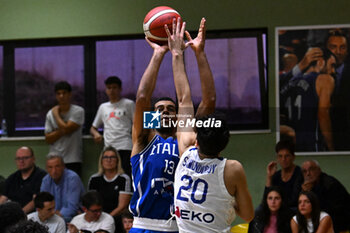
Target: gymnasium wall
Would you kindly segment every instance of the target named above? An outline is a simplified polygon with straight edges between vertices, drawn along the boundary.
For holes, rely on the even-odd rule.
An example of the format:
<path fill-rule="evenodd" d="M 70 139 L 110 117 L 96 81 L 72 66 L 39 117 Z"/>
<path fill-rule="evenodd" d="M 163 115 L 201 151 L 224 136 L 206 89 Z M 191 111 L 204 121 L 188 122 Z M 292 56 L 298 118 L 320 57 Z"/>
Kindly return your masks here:
<path fill-rule="evenodd" d="M 140 0 L 55 0 L 0 0 L 0 40 L 77 37 L 86 36 L 121 35 L 137 34 L 142 33 L 142 22 L 145 15 L 151 8 L 161 5 L 168 5 L 178 10 L 186 22 L 188 30 L 196 30 L 202 16 L 206 17 L 208 30 L 268 27 L 268 79 L 270 115 L 269 119 L 270 131 L 257 133 L 232 134 L 229 144 L 223 155 L 229 158 L 239 160 L 245 168 L 249 186 L 255 206 L 260 202 L 264 185 L 266 163 L 275 158 L 274 147 L 276 140 L 276 119 L 275 108 L 276 104 L 275 75 L 275 26 L 282 26 L 337 24 L 345 24 L 350 23 L 349 6 L 347 0 L 338 0 L 334 1 L 326 0 L 315 2 L 316 1 L 274 0 L 223 0 L 219 1 L 207 0 L 176 0 L 172 1 Z M 48 151 L 48 147 L 42 137 L 33 139 L 21 138 L 17 139 L 0 140 L 0 175 L 7 176 L 16 169 L 13 158 L 16 150 L 20 145 L 31 145 L 35 151 L 38 165 L 44 167 L 45 156 Z M 350 180 L 349 169 L 350 155 L 312 156 L 313 159 L 317 159 L 324 171 L 338 178 L 350 192 Z M 95 145 L 90 137 L 84 137 L 84 146 L 83 181 L 86 186 L 89 175 L 97 171 L 97 159 L 101 146 Z M 296 160 L 297 164 L 310 157 L 298 156 Z"/>

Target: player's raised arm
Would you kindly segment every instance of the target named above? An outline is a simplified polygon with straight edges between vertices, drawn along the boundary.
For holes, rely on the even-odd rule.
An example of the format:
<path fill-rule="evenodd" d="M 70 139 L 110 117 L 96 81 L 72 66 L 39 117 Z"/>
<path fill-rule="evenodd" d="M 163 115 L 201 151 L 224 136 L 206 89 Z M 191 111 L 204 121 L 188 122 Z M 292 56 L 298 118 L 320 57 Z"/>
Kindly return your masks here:
<path fill-rule="evenodd" d="M 134 117 L 133 125 L 132 134 L 133 147 L 131 156 L 132 156 L 140 152 L 149 141 L 152 136 L 153 131 L 148 129 L 143 129 L 143 111 L 149 111 L 151 106 L 151 98 L 155 87 L 158 74 L 160 66 L 165 54 L 168 50 L 168 46 L 166 45 L 161 46 L 157 44 L 150 41 L 146 38 L 146 40 L 154 50 L 152 57 L 149 64 L 146 69 L 141 79 L 138 89 L 136 97 L 136 101 Z"/>
<path fill-rule="evenodd" d="M 193 117 L 194 113 L 193 102 L 192 104 L 191 93 L 188 78 L 185 70 L 184 59 L 184 51 L 186 47 L 184 40 L 185 22 L 181 25 L 180 18 L 176 21 L 174 18 L 172 29 L 172 35 L 166 25 L 165 27 L 166 31 L 168 35 L 168 42 L 169 48 L 172 54 L 172 61 L 174 81 L 178 100 L 178 107 L 179 105 L 177 121 L 179 122 L 186 122 L 186 119 Z M 180 157 L 182 154 L 189 146 L 194 145 L 195 139 L 195 134 L 192 128 L 188 127 L 185 128 L 178 124 L 177 133 L 178 144 Z"/>
<path fill-rule="evenodd" d="M 207 115 L 214 112 L 215 108 L 216 98 L 216 94 L 214 81 L 213 77 L 206 55 L 205 50 L 206 28 L 205 24 L 206 22 L 205 18 L 202 18 L 200 24 L 200 25 L 196 39 L 192 39 L 188 31 L 185 32 L 186 36 L 188 40 L 187 44 L 189 44 L 194 52 L 196 57 L 197 62 L 200 76 L 201 84 L 202 100 L 199 106 L 197 111 L 196 116 L 202 116 Z"/>

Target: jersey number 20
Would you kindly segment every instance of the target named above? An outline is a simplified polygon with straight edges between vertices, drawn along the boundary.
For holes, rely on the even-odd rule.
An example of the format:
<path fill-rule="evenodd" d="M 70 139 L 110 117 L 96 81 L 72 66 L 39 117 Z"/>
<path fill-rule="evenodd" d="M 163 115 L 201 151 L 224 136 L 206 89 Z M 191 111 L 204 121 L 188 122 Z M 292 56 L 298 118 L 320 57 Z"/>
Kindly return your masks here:
<path fill-rule="evenodd" d="M 188 185 L 184 185 L 180 187 L 179 191 L 176 198 L 179 200 L 188 202 L 189 200 L 188 198 L 183 196 L 182 194 L 183 190 L 184 192 L 188 191 L 191 192 L 191 199 L 193 203 L 199 204 L 203 203 L 206 199 L 206 197 L 208 189 L 208 183 L 204 180 L 199 178 L 197 179 L 193 182 L 192 176 L 184 175 L 181 177 L 181 181 L 188 180 Z M 198 199 L 196 199 L 196 195 L 195 197 L 196 191 L 201 197 Z M 202 190 L 198 190 L 199 185 L 203 187 Z"/>

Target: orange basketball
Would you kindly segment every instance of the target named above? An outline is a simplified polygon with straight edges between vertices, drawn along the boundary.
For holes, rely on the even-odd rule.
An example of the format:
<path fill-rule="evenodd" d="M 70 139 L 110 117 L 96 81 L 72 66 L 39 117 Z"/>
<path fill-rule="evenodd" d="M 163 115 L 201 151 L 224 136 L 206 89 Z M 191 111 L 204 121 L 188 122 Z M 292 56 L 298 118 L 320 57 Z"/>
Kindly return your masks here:
<path fill-rule="evenodd" d="M 170 31 L 172 30 L 172 23 L 174 18 L 176 18 L 180 17 L 179 13 L 177 11 L 170 7 L 166 6 L 160 6 L 155 8 L 154 8 L 148 12 L 144 19 L 143 24 L 143 26 L 144 32 L 147 38 L 151 41 L 162 45 L 167 43 L 167 35 L 163 25 L 167 24 Z"/>

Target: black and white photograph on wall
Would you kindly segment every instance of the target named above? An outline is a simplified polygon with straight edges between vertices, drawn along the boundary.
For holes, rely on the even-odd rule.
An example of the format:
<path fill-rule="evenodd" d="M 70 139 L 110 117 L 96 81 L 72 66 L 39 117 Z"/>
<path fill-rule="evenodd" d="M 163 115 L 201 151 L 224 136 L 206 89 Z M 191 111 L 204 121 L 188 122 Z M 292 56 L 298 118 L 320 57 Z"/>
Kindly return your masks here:
<path fill-rule="evenodd" d="M 350 150 L 350 68 L 349 47 L 350 25 L 325 25 L 321 26 L 276 27 L 276 81 L 278 114 L 277 121 L 277 140 L 294 140 L 296 147 L 296 152 L 306 154 L 320 153 L 329 154 L 347 154 Z"/>

